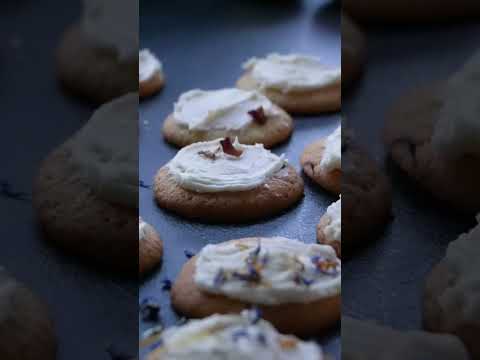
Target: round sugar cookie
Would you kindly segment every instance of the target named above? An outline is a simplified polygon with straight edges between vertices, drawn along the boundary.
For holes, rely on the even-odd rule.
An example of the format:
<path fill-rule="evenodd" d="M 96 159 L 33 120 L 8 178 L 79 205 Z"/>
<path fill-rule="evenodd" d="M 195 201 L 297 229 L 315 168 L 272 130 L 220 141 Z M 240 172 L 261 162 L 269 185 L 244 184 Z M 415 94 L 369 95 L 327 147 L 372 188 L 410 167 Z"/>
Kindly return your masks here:
<path fill-rule="evenodd" d="M 49 312 L 45 304 L 34 295 L 31 291 L 8 275 L 4 270 L 0 268 L 0 336 L 2 344 L 0 347 L 0 358 L 3 360 L 35 360 L 39 359 L 52 360 L 56 359 L 57 351 L 57 340 L 53 323 L 50 317 Z"/>
<path fill-rule="evenodd" d="M 164 87 L 165 83 L 165 77 L 162 68 L 162 64 L 152 52 L 148 49 L 144 49 L 139 52 L 139 94 L 140 98 L 145 98 L 153 95 L 160 91 Z"/>
<path fill-rule="evenodd" d="M 147 223 L 140 217 L 139 220 L 139 275 L 142 276 L 146 275 L 147 273 L 151 271 L 161 263 L 163 254 L 163 243 L 158 234 L 155 230 L 151 225 Z"/>
<path fill-rule="evenodd" d="M 57 53 L 57 68 L 58 76 L 65 89 L 75 95 L 97 104 L 101 104 L 133 91 L 138 91 L 138 70 L 139 62 L 136 56 L 127 61 L 119 61 L 117 51 L 107 48 L 99 48 L 84 32 L 81 26 L 77 24 L 67 29 L 62 38 Z"/>
<path fill-rule="evenodd" d="M 341 198 L 339 200 L 332 204 L 328 207 L 326 212 L 322 216 L 317 227 L 317 240 L 320 244 L 324 244 L 332 246 L 336 250 L 337 256 L 341 258 L 341 251 L 342 247 L 341 242 Z"/>
<path fill-rule="evenodd" d="M 341 297 L 340 292 L 311 302 L 294 302 L 271 305 L 260 304 L 228 297 L 222 294 L 216 294 L 205 291 L 198 286 L 194 279 L 198 255 L 188 261 L 177 278 L 171 292 L 172 306 L 180 313 L 191 318 L 203 318 L 215 314 L 223 314 L 240 313 L 244 310 L 252 307 L 259 308 L 261 317 L 270 322 L 281 332 L 304 337 L 318 335 L 338 322 L 340 318 L 341 304 Z M 228 242 L 239 246 L 258 243 L 259 238 L 246 238 Z"/>

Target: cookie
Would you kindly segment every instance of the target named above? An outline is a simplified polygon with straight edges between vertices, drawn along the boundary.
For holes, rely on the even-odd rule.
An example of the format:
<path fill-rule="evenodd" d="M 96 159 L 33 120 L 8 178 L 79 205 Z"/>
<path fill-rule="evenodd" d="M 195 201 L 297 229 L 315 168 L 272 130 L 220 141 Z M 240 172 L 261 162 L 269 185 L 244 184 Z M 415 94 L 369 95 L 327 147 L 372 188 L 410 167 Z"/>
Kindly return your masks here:
<path fill-rule="evenodd" d="M 139 218 L 139 275 L 143 276 L 152 270 L 161 263 L 163 254 L 163 243 L 158 234 L 152 226 Z"/>
<path fill-rule="evenodd" d="M 270 54 L 265 59 L 252 58 L 243 65 L 245 72 L 237 82 L 237 87 L 246 90 L 259 90 L 273 102 L 290 113 L 314 114 L 338 111 L 341 106 L 341 68 L 334 68 L 324 65 L 316 58 L 295 54 L 286 55 Z"/>
<path fill-rule="evenodd" d="M 258 308 L 263 318 L 270 322 L 281 332 L 305 336 L 317 335 L 338 322 L 340 318 L 341 302 L 341 264 L 331 247 L 314 244 L 305 244 L 298 241 L 282 238 L 246 238 L 216 245 L 207 245 L 200 253 L 185 264 L 171 291 L 172 305 L 180 313 L 188 317 L 201 318 L 216 314 L 237 313 L 252 307 Z"/>
<path fill-rule="evenodd" d="M 354 249 L 371 241 L 381 232 L 392 217 L 392 201 L 391 186 L 389 180 L 380 170 L 378 165 L 365 150 L 362 146 L 358 144 L 352 135 L 348 135 L 349 131 L 344 131 L 345 135 L 342 139 L 342 226 L 342 243 L 343 255 L 350 255 Z"/>
<path fill-rule="evenodd" d="M 85 33 L 81 26 L 77 24 L 67 29 L 61 40 L 57 53 L 57 71 L 59 80 L 65 89 L 74 95 L 95 103 L 101 104 L 132 91 L 138 91 L 138 77 L 137 73 L 139 64 L 136 56 L 124 61 L 119 61 L 117 52 L 113 49 L 98 47 Z"/>
<path fill-rule="evenodd" d="M 34 295 L 31 291 L 8 275 L 4 270 L 0 268 L 0 315 L 0 337 L 2 341 L 0 348 L 0 358 L 3 360 L 35 360 L 39 359 L 52 360 L 56 359 L 57 349 L 57 339 L 55 333 L 53 322 L 50 318 L 49 312 L 45 304 Z"/>
<path fill-rule="evenodd" d="M 143 98 L 151 96 L 158 92 L 163 88 L 165 81 L 164 75 L 162 69 L 162 64 L 152 52 L 148 49 L 144 49 L 139 52 L 139 96 Z"/>
<path fill-rule="evenodd" d="M 138 142 L 136 132 L 138 132 L 137 112 L 138 94 L 130 94 L 103 106 L 97 110 L 87 124 L 70 139 L 51 153 L 42 163 L 34 184 L 33 201 L 40 224 L 50 242 L 70 253 L 113 271 L 124 271 L 137 275 L 138 267 L 136 256 L 139 247 L 135 237 L 138 219 Z"/>
<path fill-rule="evenodd" d="M 345 89 L 350 87 L 362 74 L 365 66 L 367 54 L 366 45 L 366 40 L 364 35 L 357 26 L 350 18 L 347 14 L 342 13 L 342 88 Z"/>
<path fill-rule="evenodd" d="M 201 320 L 192 320 L 182 325 L 169 328 L 159 334 L 154 334 L 143 341 L 144 346 L 148 347 L 149 353 L 146 357 L 147 360 L 158 360 L 184 358 L 189 359 L 223 359 L 240 358 L 245 360 L 262 359 L 316 360 L 324 359 L 323 353 L 319 345 L 312 341 L 303 341 L 293 336 L 280 334 L 266 321 L 259 318 L 255 311 L 245 312 L 240 315 L 214 315 Z"/>
<path fill-rule="evenodd" d="M 480 271 L 478 261 L 480 254 L 480 224 L 473 229 L 460 237 L 449 245 L 445 257 L 433 269 L 426 279 L 423 302 L 423 322 L 426 329 L 433 332 L 454 334 L 460 338 L 468 349 L 473 360 L 480 357 L 480 347 L 478 341 L 478 334 L 480 330 L 480 320 L 477 309 L 480 305 L 480 292 L 478 285 Z M 480 215 L 476 219 L 480 222 Z"/>
<path fill-rule="evenodd" d="M 317 227 L 317 239 L 319 243 L 329 245 L 335 249 L 337 256 L 341 257 L 341 198 L 328 207 L 326 212 L 321 218 L 319 223 Z"/>
<path fill-rule="evenodd" d="M 287 113 L 274 104 L 262 94 L 254 91 L 246 91 L 238 89 L 222 89 L 211 91 L 193 90 L 181 95 L 172 114 L 168 116 L 164 123 L 163 130 L 163 135 L 168 142 L 181 147 L 200 141 L 207 141 L 225 137 L 238 138 L 241 143 L 246 144 L 262 143 L 267 149 L 286 141 L 290 136 L 293 130 L 293 120 Z"/>
<path fill-rule="evenodd" d="M 467 360 L 470 358 L 462 342 L 456 336 L 434 334 L 422 331 L 405 331 L 397 330 L 368 321 L 364 321 L 351 318 L 347 316 L 342 316 L 342 358 L 349 360 L 372 359 L 411 360 L 433 360 L 437 359 L 452 360 Z"/>
<path fill-rule="evenodd" d="M 480 14 L 480 5 L 477 1 L 463 0 L 457 2 L 454 7 L 448 0 L 425 0 L 421 1 L 411 0 L 397 0 L 385 2 L 380 0 L 369 0 L 360 2 L 355 0 L 344 0 L 342 3 L 343 9 L 356 20 L 368 22 L 400 22 L 404 23 L 413 22 L 421 22 L 448 21 L 461 20 L 469 18 L 477 18 Z"/>
<path fill-rule="evenodd" d="M 237 223 L 257 220 L 273 216 L 287 209 L 302 199 L 304 192 L 303 181 L 292 166 L 287 164 L 283 156 L 278 156 L 265 149 L 262 145 L 242 145 L 227 138 L 192 144 L 180 150 L 170 162 L 159 170 L 154 179 L 154 195 L 159 206 L 187 218 L 210 222 Z"/>
<path fill-rule="evenodd" d="M 421 187 L 446 204 L 460 211 L 476 213 L 480 210 L 480 194 L 477 189 L 480 179 L 480 149 L 478 141 L 480 130 L 478 123 L 478 114 L 475 109 L 476 104 L 480 101 L 479 92 L 474 90 L 480 85 L 478 78 L 478 64 L 480 64 L 480 52 L 474 58 L 447 80 L 415 89 L 397 100 L 388 114 L 384 135 L 392 160 Z"/>
<path fill-rule="evenodd" d="M 341 127 L 338 127 L 333 133 L 326 138 L 317 141 L 309 145 L 304 151 L 300 160 L 304 173 L 308 175 L 312 180 L 321 186 L 326 190 L 335 194 L 339 194 L 341 190 L 341 178 L 342 174 L 341 163 Z"/>

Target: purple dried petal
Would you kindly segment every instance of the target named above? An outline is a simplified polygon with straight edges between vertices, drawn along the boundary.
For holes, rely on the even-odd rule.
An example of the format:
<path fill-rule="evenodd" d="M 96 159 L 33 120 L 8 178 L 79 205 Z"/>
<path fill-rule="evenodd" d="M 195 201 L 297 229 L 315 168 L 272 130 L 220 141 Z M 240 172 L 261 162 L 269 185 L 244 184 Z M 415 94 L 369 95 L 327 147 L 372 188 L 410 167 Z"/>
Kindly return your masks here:
<path fill-rule="evenodd" d="M 225 271 L 222 269 L 220 269 L 216 275 L 214 279 L 214 287 L 217 288 L 221 287 L 226 281 L 227 279 Z"/>
<path fill-rule="evenodd" d="M 143 321 L 147 321 L 154 322 L 159 321 L 159 314 L 161 307 L 157 300 L 155 298 L 151 297 L 146 297 L 140 304 L 140 313 Z"/>
<path fill-rule="evenodd" d="M 162 282 L 162 291 L 170 291 L 172 288 L 172 284 L 171 280 L 167 279 L 164 279 Z"/>

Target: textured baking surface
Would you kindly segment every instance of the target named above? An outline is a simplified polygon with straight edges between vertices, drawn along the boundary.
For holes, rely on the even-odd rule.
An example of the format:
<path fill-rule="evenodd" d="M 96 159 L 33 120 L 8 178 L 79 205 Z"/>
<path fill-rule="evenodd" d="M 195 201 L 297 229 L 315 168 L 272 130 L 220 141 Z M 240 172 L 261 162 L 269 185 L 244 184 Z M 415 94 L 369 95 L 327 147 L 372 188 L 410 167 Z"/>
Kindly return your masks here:
<path fill-rule="evenodd" d="M 340 15 L 338 9 L 325 5 L 326 1 L 283 1 L 207 0 L 199 2 L 187 1 L 167 2 L 141 1 L 141 46 L 150 48 L 163 62 L 166 75 L 166 86 L 159 95 L 146 100 L 140 105 L 140 177 L 146 185 L 150 185 L 157 169 L 174 156 L 177 150 L 164 142 L 160 132 L 164 118 L 171 113 L 173 104 L 182 92 L 198 87 L 210 89 L 232 86 L 242 72 L 241 63 L 253 55 L 261 56 L 273 51 L 284 52 L 296 51 L 319 55 L 329 64 L 340 64 Z M 184 220 L 161 210 L 155 205 L 151 189 L 142 188 L 140 192 L 140 215 L 157 229 L 165 243 L 164 267 L 145 281 L 140 290 L 140 299 L 153 295 L 160 300 L 162 305 L 161 315 L 166 326 L 176 323 L 178 319 L 170 308 L 168 293 L 161 291 L 164 279 L 174 280 L 186 259 L 184 249 L 196 252 L 208 243 L 216 243 L 227 240 L 257 235 L 266 236 L 276 235 L 296 238 L 313 243 L 316 239 L 316 226 L 321 215 L 335 198 L 317 187 L 304 176 L 306 184 L 306 197 L 300 204 L 281 216 L 255 224 L 238 226 L 212 226 Z M 309 117 L 295 117 L 295 131 L 291 140 L 284 145 L 273 149 L 276 154 L 285 153 L 291 164 L 300 171 L 299 159 L 305 146 L 317 139 L 326 136 L 338 126 L 339 114 Z M 340 356 L 339 329 L 335 329 L 319 340 L 329 353 Z M 140 332 L 153 325 L 148 323 L 140 323 Z"/>

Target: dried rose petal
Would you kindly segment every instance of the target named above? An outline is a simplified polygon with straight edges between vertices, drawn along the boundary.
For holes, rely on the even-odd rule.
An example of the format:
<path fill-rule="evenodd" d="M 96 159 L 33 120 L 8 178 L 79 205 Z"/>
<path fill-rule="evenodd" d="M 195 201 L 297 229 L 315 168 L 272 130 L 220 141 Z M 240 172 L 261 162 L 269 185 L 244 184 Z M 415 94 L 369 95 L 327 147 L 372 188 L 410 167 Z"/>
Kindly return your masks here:
<path fill-rule="evenodd" d="M 264 125 L 267 121 L 268 119 L 262 106 L 260 106 L 260 107 L 254 110 L 249 111 L 248 114 L 253 118 L 254 122 L 258 123 L 260 125 Z"/>
<path fill-rule="evenodd" d="M 223 140 L 220 141 L 222 148 L 224 153 L 233 156 L 238 157 L 242 155 L 243 151 L 235 148 L 230 138 L 228 137 Z"/>

